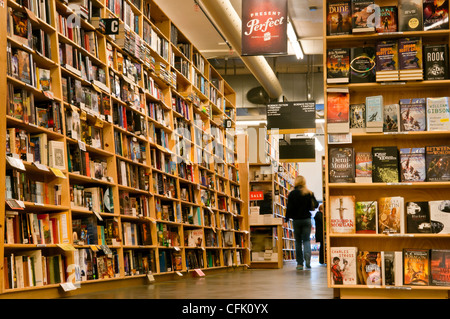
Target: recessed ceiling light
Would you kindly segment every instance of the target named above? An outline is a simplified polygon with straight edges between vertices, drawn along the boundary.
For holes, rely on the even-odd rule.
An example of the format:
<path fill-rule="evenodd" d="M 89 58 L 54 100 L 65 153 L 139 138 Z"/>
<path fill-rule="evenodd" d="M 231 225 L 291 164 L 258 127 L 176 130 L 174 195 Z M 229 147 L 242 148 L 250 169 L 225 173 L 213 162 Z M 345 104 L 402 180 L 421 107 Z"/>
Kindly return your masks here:
<path fill-rule="evenodd" d="M 317 6 L 310 6 L 309 9 L 311 11 L 316 11 L 317 10 Z"/>

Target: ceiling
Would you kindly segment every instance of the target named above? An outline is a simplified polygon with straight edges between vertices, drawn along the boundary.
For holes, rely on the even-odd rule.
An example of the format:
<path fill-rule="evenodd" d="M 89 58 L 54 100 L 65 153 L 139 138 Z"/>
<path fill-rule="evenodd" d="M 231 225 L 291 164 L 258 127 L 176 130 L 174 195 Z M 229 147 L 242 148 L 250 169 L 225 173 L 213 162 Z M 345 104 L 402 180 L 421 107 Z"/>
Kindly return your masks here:
<path fill-rule="evenodd" d="M 173 22 L 181 31 L 205 57 L 212 60 L 215 68 L 222 72 L 232 67 L 233 72 L 238 73 L 245 73 L 245 66 L 240 60 L 238 56 L 226 43 L 219 33 L 213 26 L 193 0 L 154 0 L 157 4 L 169 17 Z M 285 57 L 267 58 L 268 62 L 272 65 L 277 72 L 306 72 L 308 63 L 312 63 L 320 69 L 322 65 L 323 44 L 322 40 L 323 32 L 322 18 L 323 13 L 322 8 L 323 4 L 322 0 L 288 0 L 289 12 L 290 19 L 293 24 L 305 55 L 309 55 L 314 57 L 306 57 L 301 61 L 297 61 L 293 55 Z M 240 17 L 241 11 L 242 0 L 229 0 Z M 316 7 L 316 10 L 310 10 L 310 7 Z"/>

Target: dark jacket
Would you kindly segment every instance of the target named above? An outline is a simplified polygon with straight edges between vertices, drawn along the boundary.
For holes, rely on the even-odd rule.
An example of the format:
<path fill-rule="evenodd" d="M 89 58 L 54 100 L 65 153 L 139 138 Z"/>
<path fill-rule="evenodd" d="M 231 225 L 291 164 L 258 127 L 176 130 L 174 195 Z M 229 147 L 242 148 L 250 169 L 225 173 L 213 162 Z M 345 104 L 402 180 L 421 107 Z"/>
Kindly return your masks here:
<path fill-rule="evenodd" d="M 299 189 L 295 188 L 294 190 L 289 193 L 286 213 L 285 220 L 292 219 L 304 219 L 311 218 L 311 214 L 310 211 L 314 210 L 318 207 L 318 203 L 313 193 L 303 195 Z"/>
<path fill-rule="evenodd" d="M 323 215 L 321 211 L 319 211 L 321 210 L 317 211 L 314 217 L 316 230 L 315 233 L 316 242 L 323 242 Z"/>

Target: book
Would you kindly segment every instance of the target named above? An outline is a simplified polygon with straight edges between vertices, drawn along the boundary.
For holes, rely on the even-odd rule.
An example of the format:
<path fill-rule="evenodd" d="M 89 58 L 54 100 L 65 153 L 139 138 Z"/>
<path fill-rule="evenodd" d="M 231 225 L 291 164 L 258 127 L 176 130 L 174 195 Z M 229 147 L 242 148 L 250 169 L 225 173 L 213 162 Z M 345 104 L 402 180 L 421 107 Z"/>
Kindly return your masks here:
<path fill-rule="evenodd" d="M 422 37 L 412 37 L 410 38 L 400 38 L 398 43 L 398 48 L 399 70 L 400 80 L 423 80 L 423 58 Z"/>
<path fill-rule="evenodd" d="M 412 249 L 405 248 L 403 251 L 403 285 L 409 285 L 428 286 L 430 282 L 430 251 L 426 249 Z"/>
<path fill-rule="evenodd" d="M 426 168 L 425 147 L 419 148 L 403 148 L 399 150 L 400 158 L 400 167 L 401 171 L 400 178 L 401 182 L 422 182 L 426 180 Z"/>
<path fill-rule="evenodd" d="M 357 201 L 355 205 L 355 233 L 366 234 L 376 234 L 378 229 L 378 206 L 377 201 Z"/>
<path fill-rule="evenodd" d="M 378 199 L 378 234 L 405 234 L 404 215 L 404 198 L 399 196 L 394 197 L 382 197 Z"/>
<path fill-rule="evenodd" d="M 366 97 L 366 132 L 383 132 L 383 112 L 384 108 L 383 95 L 377 96 L 370 96 Z"/>
<path fill-rule="evenodd" d="M 450 118 L 449 97 L 441 97 L 439 98 L 426 98 L 426 111 L 427 131 L 450 131 Z"/>
<path fill-rule="evenodd" d="M 330 147 L 329 152 L 329 183 L 353 183 L 355 178 L 354 175 L 354 148 L 346 148 Z"/>
<path fill-rule="evenodd" d="M 450 234 L 450 200 L 438 200 L 436 201 L 429 201 L 429 208 L 431 224 L 432 229 L 432 233 L 439 234 Z"/>
<path fill-rule="evenodd" d="M 381 251 L 364 251 L 358 250 L 357 263 L 358 283 L 363 285 L 372 286 L 381 286 L 382 282 L 382 268 Z"/>
<path fill-rule="evenodd" d="M 350 98 L 349 95 L 348 90 L 344 89 L 340 92 L 330 91 L 327 92 L 327 129 L 328 133 L 349 133 L 349 102 Z"/>
<path fill-rule="evenodd" d="M 337 48 L 335 49 L 327 49 L 327 83 L 349 83 L 350 67 L 350 50 L 347 48 Z"/>
<path fill-rule="evenodd" d="M 390 104 L 388 105 L 384 105 L 383 114 L 383 132 L 399 132 L 400 130 L 400 124 L 399 126 L 400 118 L 400 105 L 398 104 Z"/>
<path fill-rule="evenodd" d="M 441 80 L 448 79 L 449 71 L 448 72 L 449 65 L 448 58 L 449 60 L 448 51 L 448 44 L 425 44 L 423 47 L 424 74 L 424 80 Z"/>
<path fill-rule="evenodd" d="M 431 233 L 431 222 L 429 208 L 429 203 L 425 201 L 412 201 L 406 203 L 406 229 L 407 233 Z"/>
<path fill-rule="evenodd" d="M 438 249 L 431 249 L 430 272 L 430 284 L 433 286 L 450 286 L 450 250 Z"/>
<path fill-rule="evenodd" d="M 399 30 L 397 30 L 401 32 L 410 31 L 423 31 L 423 7 L 422 0 L 398 0 L 398 18 Z"/>
<path fill-rule="evenodd" d="M 365 132 L 366 125 L 365 104 L 361 103 L 363 104 L 350 104 L 349 111 L 349 131 L 352 132 Z"/>
<path fill-rule="evenodd" d="M 334 35 L 341 35 L 350 34 L 352 26 L 351 17 L 351 0 L 347 1 L 338 1 L 328 2 L 327 9 L 327 35 L 333 36 Z"/>
<path fill-rule="evenodd" d="M 330 228 L 331 233 L 350 234 L 355 232 L 355 196 L 330 196 Z"/>
<path fill-rule="evenodd" d="M 385 286 L 403 286 L 403 251 L 382 251 L 382 284 Z"/>
<path fill-rule="evenodd" d="M 332 285 L 357 285 L 357 254 L 358 250 L 357 247 L 330 247 L 330 259 L 331 281 Z"/>
<path fill-rule="evenodd" d="M 412 99 L 400 99 L 400 126 L 402 132 L 411 131 L 426 131 L 426 125 L 427 121 L 426 116 L 426 98 L 414 98 Z"/>
<path fill-rule="evenodd" d="M 425 31 L 432 30 L 438 30 L 449 29 L 449 7 L 448 0 L 438 0 L 440 1 L 432 0 L 423 0 L 423 27 Z"/>
<path fill-rule="evenodd" d="M 376 47 L 376 82 L 389 81 L 397 81 L 399 78 L 399 71 L 398 48 L 398 41 L 388 40 L 390 41 L 381 41 L 377 42 Z"/>
<path fill-rule="evenodd" d="M 368 83 L 376 81 L 376 52 L 375 47 L 369 46 L 363 47 L 355 47 L 350 49 L 350 83 Z"/>
<path fill-rule="evenodd" d="M 426 173 L 427 181 L 432 182 L 450 181 L 450 146 L 426 146 Z"/>
<path fill-rule="evenodd" d="M 379 33 L 397 32 L 398 30 L 398 13 L 397 6 L 380 6 L 379 22 L 376 27 L 376 32 Z"/>
<path fill-rule="evenodd" d="M 374 19 L 370 17 L 373 15 L 374 7 L 373 9 L 374 1 L 372 0 L 351 0 L 352 20 L 352 33 L 364 33 L 375 32 L 375 26 Z"/>
<path fill-rule="evenodd" d="M 65 170 L 66 166 L 65 159 L 65 144 L 66 143 L 52 140 L 48 143 L 49 165 L 50 167 L 62 170 Z"/>
<path fill-rule="evenodd" d="M 372 183 L 397 183 L 400 181 L 399 168 L 399 156 L 398 151 L 396 146 L 387 146 L 385 147 L 372 147 L 372 157 L 373 161 L 372 163 L 373 167 L 372 172 Z"/>
<path fill-rule="evenodd" d="M 356 152 L 355 159 L 355 182 L 358 183 L 371 183 L 372 181 L 372 153 L 370 152 Z"/>

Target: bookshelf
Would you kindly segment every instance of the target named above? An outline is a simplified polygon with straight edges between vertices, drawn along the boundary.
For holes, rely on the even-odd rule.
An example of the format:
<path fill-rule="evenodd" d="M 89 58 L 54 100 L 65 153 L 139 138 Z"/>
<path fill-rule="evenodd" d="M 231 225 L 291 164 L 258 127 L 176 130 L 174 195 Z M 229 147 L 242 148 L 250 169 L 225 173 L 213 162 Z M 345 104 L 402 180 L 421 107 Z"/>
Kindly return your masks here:
<path fill-rule="evenodd" d="M 352 195 L 359 201 L 377 200 L 382 197 L 397 196 L 403 197 L 405 204 L 409 201 L 430 201 L 447 199 L 448 187 L 448 182 L 349 183 L 330 183 L 330 174 L 326 173 L 325 181 L 326 217 L 326 237 L 328 268 L 328 286 L 335 289 L 335 295 L 343 298 L 448 298 L 449 286 L 431 286 L 404 285 L 390 286 L 386 285 L 373 287 L 365 284 L 345 285 L 337 285 L 332 283 L 330 265 L 332 261 L 330 250 L 334 247 L 357 247 L 359 251 L 401 251 L 405 248 L 420 249 L 444 249 L 448 248 L 450 236 L 446 234 L 420 234 L 416 233 L 384 234 L 337 234 L 332 232 L 330 222 L 330 197 Z M 365 103 L 368 96 L 383 95 L 384 105 L 398 104 L 400 99 L 409 98 L 421 98 L 447 96 L 449 80 L 427 80 L 366 83 L 327 84 L 327 71 L 324 76 L 326 102 L 329 89 L 349 88 L 350 104 Z M 410 132 L 382 133 L 352 132 L 352 142 L 343 147 L 350 147 L 359 152 L 371 152 L 373 146 L 395 146 L 399 149 L 430 146 L 435 145 L 447 145 L 449 136 L 449 131 L 430 131 L 414 132 Z M 344 35 L 327 35 L 327 26 L 324 22 L 324 70 L 327 70 L 327 49 L 359 47 L 363 42 L 365 46 L 373 45 L 382 40 L 396 40 L 406 37 L 422 37 L 422 44 L 449 44 L 449 30 L 409 31 L 381 33 L 364 33 Z M 337 146 L 326 143 L 325 173 L 330 171 L 329 154 L 329 149 Z M 397 1 L 383 0 L 374 2 L 380 6 L 399 5 Z M 327 21 L 327 6 L 331 1 L 323 0 L 324 21 Z"/>
<path fill-rule="evenodd" d="M 151 276 L 160 280 L 192 275 L 198 271 L 219 271 L 227 269 L 244 269 L 249 262 L 247 213 L 241 193 L 240 169 L 237 159 L 235 93 L 153 0 L 31 1 L 26 9 L 20 2 L 9 0 L 0 12 L 9 19 L 0 21 L 2 31 L 13 26 L 12 12 L 18 21 L 24 21 L 29 33 L 25 35 L 22 28 L 1 33 L 0 40 L 8 52 L 0 61 L 6 72 L 1 78 L 7 108 L 2 108 L 0 130 L 5 138 L 0 146 L 8 156 L 0 161 L 1 174 L 7 181 L 5 206 L 0 216 L 0 234 L 6 238 L 0 250 L 2 268 L 0 298 L 16 298 L 42 296 L 43 288 L 48 298 L 146 283 Z M 100 19 L 119 19 L 119 33 L 111 36 L 102 32 Z M 11 279 L 16 266 L 20 264 L 16 280 Z M 231 120 L 232 128 L 224 128 L 224 120 Z M 30 275 L 29 268 L 43 275 Z"/>

